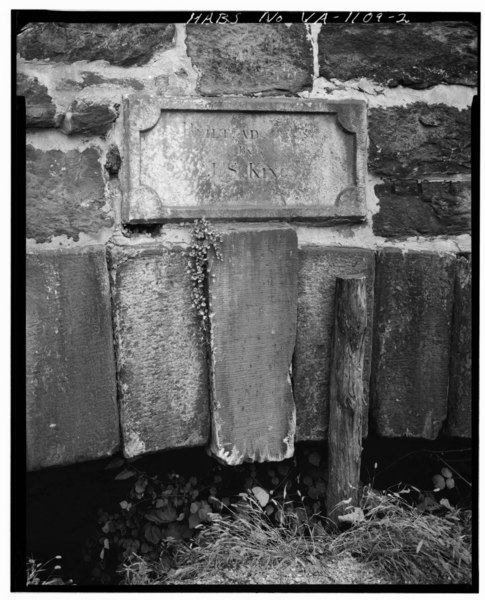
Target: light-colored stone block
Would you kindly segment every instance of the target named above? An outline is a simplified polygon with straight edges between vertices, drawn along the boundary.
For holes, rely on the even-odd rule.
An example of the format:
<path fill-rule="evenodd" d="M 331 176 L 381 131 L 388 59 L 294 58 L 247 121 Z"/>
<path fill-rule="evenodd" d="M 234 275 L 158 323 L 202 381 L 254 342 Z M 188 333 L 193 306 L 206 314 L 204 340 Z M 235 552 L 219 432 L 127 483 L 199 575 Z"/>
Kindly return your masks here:
<path fill-rule="evenodd" d="M 209 408 L 207 370 L 205 351 L 197 336 L 198 327 L 194 310 L 191 303 L 191 285 L 187 269 L 187 252 L 183 245 L 167 244 L 159 241 L 136 246 L 118 246 L 111 249 L 110 256 L 118 372 L 123 449 L 125 456 L 132 457 L 159 450 L 205 445 L 209 435 Z"/>
<path fill-rule="evenodd" d="M 234 465 L 247 461 L 279 461 L 292 456 L 294 448 L 295 410 L 290 376 L 296 331 L 297 266 L 298 256 L 296 232 L 286 225 L 235 225 L 221 227 L 223 261 L 213 258 L 210 265 L 212 277 L 209 281 L 210 316 L 212 341 L 211 354 L 211 399 L 212 415 L 211 452 L 227 464 Z"/>

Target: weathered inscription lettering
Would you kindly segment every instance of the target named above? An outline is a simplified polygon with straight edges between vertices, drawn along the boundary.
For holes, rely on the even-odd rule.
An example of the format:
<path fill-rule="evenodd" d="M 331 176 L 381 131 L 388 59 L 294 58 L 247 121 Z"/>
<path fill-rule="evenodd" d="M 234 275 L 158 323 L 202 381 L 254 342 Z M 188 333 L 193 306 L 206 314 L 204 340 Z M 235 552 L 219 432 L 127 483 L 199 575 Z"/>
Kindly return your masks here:
<path fill-rule="evenodd" d="M 128 98 L 125 102 L 126 171 L 123 218 L 126 223 L 159 222 L 200 217 L 243 219 L 295 219 L 328 222 L 364 220 L 365 212 L 365 191 L 366 119 L 364 103 L 355 100 L 347 102 L 293 99 L 222 99 L 218 100 L 188 99 L 170 100 L 144 96 Z"/>

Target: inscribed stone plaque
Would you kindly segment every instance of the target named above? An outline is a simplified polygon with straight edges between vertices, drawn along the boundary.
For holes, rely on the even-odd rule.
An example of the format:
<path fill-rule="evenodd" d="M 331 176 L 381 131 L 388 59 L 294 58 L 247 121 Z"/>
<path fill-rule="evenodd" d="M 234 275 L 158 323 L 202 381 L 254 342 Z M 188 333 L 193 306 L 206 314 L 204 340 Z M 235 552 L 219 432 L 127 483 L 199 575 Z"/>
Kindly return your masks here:
<path fill-rule="evenodd" d="M 365 104 L 359 100 L 335 101 L 292 99 L 252 99 L 240 98 L 208 99 L 162 99 L 151 96 L 131 96 L 124 103 L 125 133 L 125 165 L 123 219 L 125 223 L 151 223 L 207 217 L 211 218 L 245 220 L 284 219 L 333 223 L 363 221 L 365 216 L 366 128 Z"/>

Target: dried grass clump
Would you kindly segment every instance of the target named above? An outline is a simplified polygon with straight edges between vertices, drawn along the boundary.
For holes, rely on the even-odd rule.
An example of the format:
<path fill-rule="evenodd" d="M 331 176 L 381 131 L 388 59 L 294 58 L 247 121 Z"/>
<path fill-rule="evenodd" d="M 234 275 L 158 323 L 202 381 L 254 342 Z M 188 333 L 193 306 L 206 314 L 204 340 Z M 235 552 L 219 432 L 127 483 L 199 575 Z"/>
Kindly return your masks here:
<path fill-rule="evenodd" d="M 456 509 L 448 510 L 441 515 L 429 514 L 412 507 L 395 495 L 383 495 L 371 490 L 367 490 L 363 504 L 365 518 L 346 531 L 336 536 L 330 544 L 330 550 L 337 554 L 348 552 L 357 559 L 371 565 L 385 577 L 391 578 L 395 584 L 471 584 L 471 551 L 470 526 L 465 521 L 466 514 Z"/>
<path fill-rule="evenodd" d="M 465 522 L 466 512 L 443 507 L 443 515 L 437 516 L 412 507 L 395 495 L 384 495 L 368 489 L 361 506 L 362 511 L 353 512 L 364 516 L 345 531 L 336 534 L 308 516 L 302 508 L 278 506 L 278 525 L 271 521 L 254 498 L 247 496 L 228 514 L 210 514 L 211 522 L 201 528 L 197 538 L 189 544 L 179 541 L 166 541 L 159 562 L 133 555 L 123 566 L 124 585 L 185 584 L 272 584 L 276 583 L 353 584 L 471 584 L 471 555 L 470 524 Z"/>
<path fill-rule="evenodd" d="M 298 566 L 298 570 L 319 563 L 316 557 L 327 551 L 329 536 L 322 527 L 302 517 L 302 510 L 288 511 L 281 511 L 281 526 L 275 526 L 254 499 L 247 497 L 227 514 L 210 513 L 210 524 L 201 528 L 196 541 L 190 545 L 175 541 L 168 545 L 167 551 L 171 556 L 171 563 L 176 567 L 168 568 L 160 563 L 149 563 L 144 559 L 134 556 L 124 566 L 124 583 L 130 585 L 138 584 L 149 579 L 151 584 L 182 584 L 196 580 L 202 582 L 205 573 L 213 581 L 211 574 L 218 573 L 223 574 L 222 580 L 233 577 L 237 572 L 245 574 L 247 583 L 257 583 L 259 573 L 263 580 L 268 573 L 277 571 L 282 574 Z"/>

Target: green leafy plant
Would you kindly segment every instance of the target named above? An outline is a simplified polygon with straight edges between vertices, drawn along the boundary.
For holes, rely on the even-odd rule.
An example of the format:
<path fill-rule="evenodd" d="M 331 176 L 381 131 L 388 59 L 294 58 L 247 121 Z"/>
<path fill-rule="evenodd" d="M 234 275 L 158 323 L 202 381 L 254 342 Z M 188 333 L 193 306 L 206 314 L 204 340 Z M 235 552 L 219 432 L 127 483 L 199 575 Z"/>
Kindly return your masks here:
<path fill-rule="evenodd" d="M 216 259 L 223 260 L 221 247 L 222 239 L 220 235 L 204 217 L 202 219 L 195 221 L 192 231 L 192 236 L 187 265 L 187 271 L 191 279 L 192 287 L 192 303 L 197 315 L 199 323 L 201 340 L 207 345 L 210 343 L 210 327 L 208 293 L 208 278 L 210 275 L 209 256 L 212 251 Z"/>

